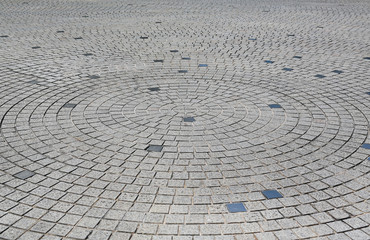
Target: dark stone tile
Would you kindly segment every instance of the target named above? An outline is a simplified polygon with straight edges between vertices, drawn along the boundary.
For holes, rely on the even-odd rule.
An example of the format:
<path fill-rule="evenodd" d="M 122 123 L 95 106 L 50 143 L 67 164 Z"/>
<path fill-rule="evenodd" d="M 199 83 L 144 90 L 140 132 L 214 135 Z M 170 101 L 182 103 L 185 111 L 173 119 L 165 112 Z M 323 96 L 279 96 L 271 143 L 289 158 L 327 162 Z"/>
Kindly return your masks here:
<path fill-rule="evenodd" d="M 303 58 L 300 56 L 293 56 L 293 58 L 299 59 Z"/>
<path fill-rule="evenodd" d="M 97 75 L 90 75 L 89 78 L 92 79 L 98 79 L 101 77 Z"/>
<path fill-rule="evenodd" d="M 88 18 L 90 16 L 85 15 L 81 16 L 84 18 Z"/>
<path fill-rule="evenodd" d="M 317 26 L 317 28 L 323 29 L 323 27 L 321 26 Z"/>
<path fill-rule="evenodd" d="M 34 46 L 36 47 L 32 47 L 32 49 L 38 49 L 42 47 L 39 46 Z"/>
<path fill-rule="evenodd" d="M 191 60 L 191 58 L 189 57 L 183 57 L 182 60 Z"/>
<path fill-rule="evenodd" d="M 365 60 L 370 60 L 370 57 L 364 57 Z"/>
<path fill-rule="evenodd" d="M 275 62 L 271 60 L 266 60 L 263 62 L 271 64 Z"/>
<path fill-rule="evenodd" d="M 284 68 L 281 70 L 288 71 L 292 71 L 294 69 L 290 68 Z"/>
<path fill-rule="evenodd" d="M 262 191 L 262 194 L 268 199 L 282 198 L 283 197 L 278 191 L 274 190 L 264 190 L 266 191 Z"/>
<path fill-rule="evenodd" d="M 179 73 L 187 73 L 189 71 L 185 70 L 178 70 Z"/>
<path fill-rule="evenodd" d="M 64 33 L 66 31 L 60 30 L 58 31 L 56 32 L 58 33 Z"/>
<path fill-rule="evenodd" d="M 23 180 L 33 176 L 34 174 L 35 176 L 35 173 L 28 170 L 24 170 L 20 172 L 19 172 L 13 176 L 17 178 L 23 179 Z"/>
<path fill-rule="evenodd" d="M 161 152 L 163 148 L 163 146 L 159 145 L 149 145 L 146 149 L 147 151 L 152 152 Z"/>
<path fill-rule="evenodd" d="M 170 50 L 170 52 L 178 52 L 178 50 Z"/>
<path fill-rule="evenodd" d="M 296 35 L 292 34 L 287 34 L 288 37 L 294 37 Z"/>
<path fill-rule="evenodd" d="M 251 37 L 249 37 L 248 40 L 255 41 L 257 40 L 257 38 Z"/>
<path fill-rule="evenodd" d="M 263 10 L 262 12 L 266 13 L 271 11 L 267 10 Z"/>
<path fill-rule="evenodd" d="M 230 213 L 242 212 L 246 212 L 247 211 L 244 205 L 242 204 L 244 203 L 230 203 L 232 204 L 227 204 L 227 208 Z"/>
<path fill-rule="evenodd" d="M 86 53 L 82 55 L 86 56 L 92 56 L 94 54 L 90 53 Z"/>
<path fill-rule="evenodd" d="M 206 64 L 199 64 L 198 67 L 208 67 L 208 65 Z"/>
<path fill-rule="evenodd" d="M 36 80 L 30 80 L 32 81 L 28 81 L 27 83 L 32 84 L 36 84 L 40 83 Z"/>
<path fill-rule="evenodd" d="M 335 70 L 331 72 L 333 72 L 339 74 L 343 73 L 343 71 L 339 70 Z"/>
<path fill-rule="evenodd" d="M 77 40 L 84 39 L 81 37 L 76 37 L 73 39 Z"/>
<path fill-rule="evenodd" d="M 315 77 L 320 78 L 325 78 L 327 76 L 319 74 L 318 74 L 316 75 L 315 76 Z"/>
<path fill-rule="evenodd" d="M 154 23 L 158 24 L 161 24 L 163 22 L 158 21 Z"/>
<path fill-rule="evenodd" d="M 370 95 L 370 92 L 366 92 L 366 94 Z"/>
<path fill-rule="evenodd" d="M 160 91 L 160 88 L 158 87 L 154 87 L 152 88 L 148 88 L 148 90 L 153 91 Z"/>
<path fill-rule="evenodd" d="M 10 36 L 6 35 L 1 35 L 0 37 L 3 38 L 8 38 Z"/>
<path fill-rule="evenodd" d="M 194 117 L 185 117 L 183 118 L 184 122 L 195 122 L 195 121 Z"/>
<path fill-rule="evenodd" d="M 140 39 L 148 39 L 148 37 L 146 36 L 141 36 Z"/>
<path fill-rule="evenodd" d="M 158 62 L 163 63 L 165 61 L 163 60 L 154 60 L 154 62 Z"/>
<path fill-rule="evenodd" d="M 76 104 L 71 103 L 67 103 L 65 104 L 61 107 L 66 108 L 73 108 L 78 105 Z"/>
<path fill-rule="evenodd" d="M 278 104 L 272 104 L 268 105 L 270 108 L 282 108 L 282 106 Z"/>
<path fill-rule="evenodd" d="M 361 147 L 366 149 L 370 149 L 370 144 L 368 143 L 364 143 L 364 145 L 363 143 Z"/>

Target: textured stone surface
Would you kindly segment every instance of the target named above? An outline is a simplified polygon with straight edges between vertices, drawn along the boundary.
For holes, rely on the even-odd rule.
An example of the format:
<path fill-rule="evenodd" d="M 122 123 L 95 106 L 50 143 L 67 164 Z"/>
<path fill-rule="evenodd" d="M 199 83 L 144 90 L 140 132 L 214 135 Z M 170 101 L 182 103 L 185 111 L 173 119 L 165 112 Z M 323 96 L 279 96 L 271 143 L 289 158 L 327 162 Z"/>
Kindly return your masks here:
<path fill-rule="evenodd" d="M 365 0 L 278 0 L 256 1 L 249 0 L 161 1 L 89 0 L 67 1 L 43 0 L 2 0 L 0 7 L 0 239 L 219 239 L 369 239 L 369 185 L 370 149 L 365 144 L 369 144 L 370 97 L 369 18 L 370 2 Z M 247 212 L 230 213 L 226 207 L 231 203 L 243 203 Z M 261 191 L 275 189 L 284 197 L 267 200 Z M 28 178 L 16 177 L 22 170 L 36 173 Z M 271 108 L 270 104 L 278 104 L 282 108 Z M 190 116 L 197 121 L 183 121 Z"/>

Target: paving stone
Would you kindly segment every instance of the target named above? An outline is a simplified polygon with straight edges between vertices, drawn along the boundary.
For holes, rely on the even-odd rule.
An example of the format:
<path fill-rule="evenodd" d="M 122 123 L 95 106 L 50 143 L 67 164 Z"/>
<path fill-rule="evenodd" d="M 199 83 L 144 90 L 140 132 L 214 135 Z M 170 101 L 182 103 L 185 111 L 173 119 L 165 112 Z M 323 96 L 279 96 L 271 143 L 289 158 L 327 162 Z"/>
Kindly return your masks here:
<path fill-rule="evenodd" d="M 104 0 L 89 1 L 88 5 L 80 1 L 19 1 L 3 0 L 0 9 L 1 20 L 0 43 L 0 126 L 0 239 L 155 239 L 188 240 L 295 239 L 369 239 L 370 229 L 368 175 L 369 169 L 368 134 L 370 85 L 368 68 L 370 47 L 360 40 L 369 39 L 369 31 L 364 30 L 364 14 L 370 11 L 369 1 L 362 0 L 337 3 L 321 0 L 313 1 L 301 0 L 298 5 L 290 1 L 208 1 L 158 1 L 151 3 Z M 270 199 L 261 193 L 266 189 L 276 189 L 283 197 Z M 243 212 L 229 212 L 229 203 L 243 203 Z M 26 169 L 35 174 L 29 178 L 16 176 Z M 275 103 L 282 109 L 272 109 L 267 105 Z"/>
<path fill-rule="evenodd" d="M 246 212 L 246 208 L 244 207 L 243 203 L 230 203 L 232 204 L 227 204 L 227 208 L 230 213 L 242 212 Z"/>
<path fill-rule="evenodd" d="M 13 176 L 17 178 L 23 179 L 23 180 L 33 176 L 35 175 L 35 173 L 31 171 L 27 170 L 23 170 L 23 171 L 19 172 Z"/>

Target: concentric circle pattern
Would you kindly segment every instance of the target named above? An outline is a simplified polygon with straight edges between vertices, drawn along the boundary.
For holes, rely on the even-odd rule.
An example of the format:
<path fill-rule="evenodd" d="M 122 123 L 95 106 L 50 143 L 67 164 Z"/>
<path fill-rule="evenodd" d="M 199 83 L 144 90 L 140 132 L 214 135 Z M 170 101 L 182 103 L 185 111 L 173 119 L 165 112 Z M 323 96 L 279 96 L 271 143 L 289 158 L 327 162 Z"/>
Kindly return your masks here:
<path fill-rule="evenodd" d="M 217 0 L 193 1 L 60 0 L 2 0 L 0 7 L 0 239 L 153 239 L 241 240 L 249 239 L 370 239 L 370 206 L 369 201 L 370 139 L 369 134 L 370 104 L 370 2 L 365 0 L 311 1 L 307 0 L 227 1 Z M 277 190 L 281 198 L 270 198 L 264 190 Z"/>

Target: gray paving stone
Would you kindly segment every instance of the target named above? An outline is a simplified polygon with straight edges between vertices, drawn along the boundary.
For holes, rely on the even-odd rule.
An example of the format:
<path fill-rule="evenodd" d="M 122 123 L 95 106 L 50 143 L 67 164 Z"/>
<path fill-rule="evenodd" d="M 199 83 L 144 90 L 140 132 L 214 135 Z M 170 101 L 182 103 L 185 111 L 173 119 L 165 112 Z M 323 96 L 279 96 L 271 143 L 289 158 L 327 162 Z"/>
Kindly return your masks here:
<path fill-rule="evenodd" d="M 80 1 L 19 1 L 3 0 L 0 6 L 0 47 L 0 239 L 224 239 L 369 239 L 370 208 L 368 183 L 370 166 L 368 145 L 369 98 L 368 45 L 362 40 L 370 38 L 364 17 L 370 8 L 369 0 L 335 2 L 301 0 L 298 5 L 295 0 L 259 1 L 181 1 L 163 2 L 100 0 L 90 1 L 88 5 Z M 226 206 L 232 203 L 244 203 L 248 212 L 229 213 Z M 261 191 L 275 189 L 284 196 L 278 199 L 266 199 Z M 274 103 L 283 108 L 270 108 Z"/>

